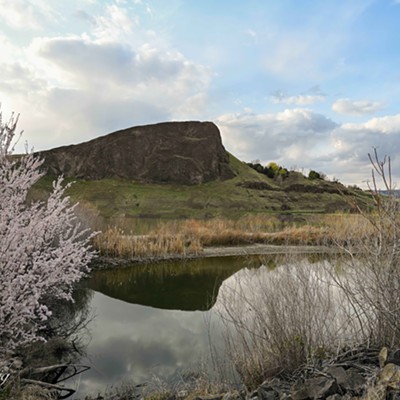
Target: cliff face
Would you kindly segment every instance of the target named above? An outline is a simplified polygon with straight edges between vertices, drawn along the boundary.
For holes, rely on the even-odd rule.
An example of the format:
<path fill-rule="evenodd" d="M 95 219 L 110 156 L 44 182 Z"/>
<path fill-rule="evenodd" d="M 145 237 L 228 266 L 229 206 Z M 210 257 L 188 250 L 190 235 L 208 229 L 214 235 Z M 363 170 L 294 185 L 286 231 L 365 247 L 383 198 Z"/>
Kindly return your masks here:
<path fill-rule="evenodd" d="M 124 178 L 146 182 L 175 183 L 188 185 L 205 183 L 209 181 L 230 179 L 235 175 L 229 165 L 228 155 L 223 146 L 218 128 L 212 122 L 168 122 L 159 124 L 134 127 L 112 133 L 81 144 L 61 147 L 39 153 L 45 160 L 44 166 L 50 174 L 89 180 L 96 180 L 115 177 Z"/>

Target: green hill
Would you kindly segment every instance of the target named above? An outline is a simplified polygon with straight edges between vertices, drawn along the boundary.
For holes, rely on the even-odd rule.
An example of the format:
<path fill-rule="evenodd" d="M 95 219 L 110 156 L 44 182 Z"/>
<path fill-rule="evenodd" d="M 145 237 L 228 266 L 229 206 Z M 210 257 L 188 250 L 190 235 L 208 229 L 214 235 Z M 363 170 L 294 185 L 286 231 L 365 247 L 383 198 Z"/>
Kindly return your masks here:
<path fill-rule="evenodd" d="M 74 202 L 79 201 L 81 215 L 89 220 L 90 225 L 118 224 L 124 226 L 135 220 L 156 219 L 210 218 L 221 217 L 233 219 L 249 214 L 290 214 L 329 213 L 351 209 L 349 201 L 355 201 L 362 206 L 369 205 L 369 196 L 359 189 L 348 189 L 337 183 L 320 180 L 309 180 L 298 172 L 290 172 L 286 179 L 272 179 L 254 170 L 233 156 L 229 154 L 229 165 L 236 175 L 233 179 L 219 180 L 196 185 L 144 183 L 126 179 L 115 178 L 96 180 L 76 180 L 68 192 Z M 35 187 L 31 197 L 42 198 L 51 190 L 51 183 L 54 177 L 45 176 Z"/>

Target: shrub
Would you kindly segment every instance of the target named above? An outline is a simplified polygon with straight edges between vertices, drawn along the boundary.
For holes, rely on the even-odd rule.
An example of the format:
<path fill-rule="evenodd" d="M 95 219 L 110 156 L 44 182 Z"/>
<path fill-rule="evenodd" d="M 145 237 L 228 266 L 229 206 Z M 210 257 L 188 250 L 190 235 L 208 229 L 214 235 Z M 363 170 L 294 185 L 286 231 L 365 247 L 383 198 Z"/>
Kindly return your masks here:
<path fill-rule="evenodd" d="M 321 174 L 313 170 L 310 170 L 309 174 L 308 175 L 308 179 L 312 180 L 321 179 L 322 179 Z"/>

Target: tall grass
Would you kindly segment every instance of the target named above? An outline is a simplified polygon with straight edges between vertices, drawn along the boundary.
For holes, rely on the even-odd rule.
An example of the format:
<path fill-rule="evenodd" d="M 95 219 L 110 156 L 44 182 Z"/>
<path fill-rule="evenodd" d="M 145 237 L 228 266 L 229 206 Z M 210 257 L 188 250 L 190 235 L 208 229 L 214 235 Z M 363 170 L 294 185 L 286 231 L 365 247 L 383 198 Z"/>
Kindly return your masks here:
<path fill-rule="evenodd" d="M 323 226 L 300 225 L 292 222 L 281 222 L 276 217 L 250 216 L 236 221 L 223 219 L 201 220 L 167 221 L 161 224 L 146 235 L 136 235 L 132 233 L 127 233 L 116 227 L 109 228 L 94 238 L 94 246 L 102 254 L 107 256 L 127 258 L 146 258 L 158 256 L 199 254 L 205 246 L 220 246 L 245 245 L 259 243 L 277 245 L 300 244 L 298 245 L 320 244 L 327 235 L 327 229 Z"/>
<path fill-rule="evenodd" d="M 229 220 L 225 219 L 169 221 L 161 222 L 146 235 L 136 235 L 132 232 L 128 233 L 116 227 L 109 228 L 95 238 L 94 245 L 103 255 L 127 258 L 145 258 L 158 256 L 199 254 L 204 247 L 246 245 L 257 243 L 275 245 L 349 245 L 364 238 L 367 242 L 374 232 L 370 224 L 361 214 L 336 214 L 321 216 L 300 222 L 290 221 L 282 221 L 276 216 L 250 216 L 235 220 Z"/>
<path fill-rule="evenodd" d="M 141 236 L 127 235 L 122 231 L 116 228 L 112 228 L 98 235 L 94 239 L 94 247 L 99 250 L 102 255 L 113 257 L 120 257 L 130 259 L 139 259 L 155 257 L 160 257 L 170 255 L 177 255 L 196 254 L 201 251 L 201 246 L 197 239 L 188 239 L 180 235 L 173 235 L 169 236 L 163 235 L 151 235 Z"/>

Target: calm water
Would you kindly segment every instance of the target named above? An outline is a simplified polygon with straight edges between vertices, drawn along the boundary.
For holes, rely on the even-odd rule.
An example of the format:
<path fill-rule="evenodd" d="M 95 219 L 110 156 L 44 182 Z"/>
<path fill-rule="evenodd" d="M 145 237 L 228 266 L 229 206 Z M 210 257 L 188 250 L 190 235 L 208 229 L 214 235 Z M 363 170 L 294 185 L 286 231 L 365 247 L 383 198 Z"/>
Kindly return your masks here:
<path fill-rule="evenodd" d="M 258 268 L 262 264 L 267 265 L 270 270 L 280 263 L 273 255 L 266 259 L 231 257 L 164 263 L 120 269 L 96 271 L 86 283 L 91 293 L 88 297 L 89 306 L 94 316 L 88 325 L 87 356 L 81 363 L 91 365 L 91 370 L 82 374 L 75 383 L 79 395 L 86 393 L 96 394 L 113 385 L 117 385 L 125 381 L 140 383 L 147 382 L 155 376 L 160 377 L 164 380 L 172 380 L 186 371 L 199 369 L 200 363 L 209 363 L 209 328 L 211 320 L 211 335 L 214 346 L 223 348 L 223 341 L 219 333 L 219 323 L 215 304 L 219 293 L 230 280 L 243 268 Z"/>

